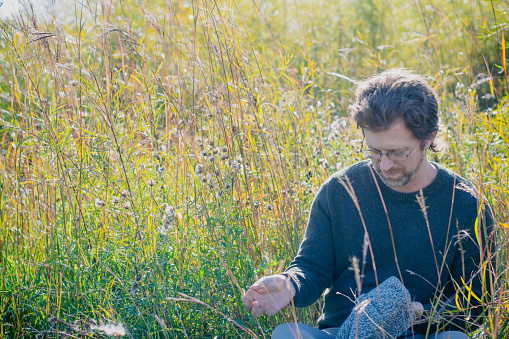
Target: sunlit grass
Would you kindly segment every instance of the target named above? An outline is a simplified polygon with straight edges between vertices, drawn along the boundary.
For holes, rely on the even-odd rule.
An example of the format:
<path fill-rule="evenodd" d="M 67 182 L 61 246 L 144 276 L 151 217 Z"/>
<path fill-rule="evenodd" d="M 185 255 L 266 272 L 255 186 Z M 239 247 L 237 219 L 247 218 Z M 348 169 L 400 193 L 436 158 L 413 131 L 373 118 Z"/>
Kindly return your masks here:
<path fill-rule="evenodd" d="M 64 331 L 77 336 L 92 332 L 101 337 L 100 322 L 122 324 L 128 337 L 195 338 L 267 336 L 277 323 L 298 316 L 300 321 L 314 322 L 319 314 L 319 304 L 307 309 L 289 309 L 274 318 L 253 319 L 243 307 L 241 294 L 257 277 L 283 270 L 296 253 L 305 226 L 313 194 L 331 173 L 357 161 L 361 135 L 346 114 L 353 86 L 349 79 L 358 79 L 388 67 L 407 66 L 430 76 L 442 99 L 443 137 L 448 145 L 437 159 L 474 182 L 492 206 L 498 222 L 499 239 L 507 239 L 507 140 L 508 116 L 503 98 L 506 89 L 497 45 L 503 30 L 501 9 L 479 8 L 479 3 L 438 5 L 431 3 L 388 2 L 207 2 L 121 2 L 87 5 L 63 22 L 39 22 L 28 16 L 3 23 L 0 56 L 1 153 L 0 158 L 0 249 L 2 276 L 0 335 L 7 337 L 33 336 L 60 337 Z M 502 242 L 499 253 L 501 281 L 493 310 L 481 335 L 498 330 L 507 334 L 506 241 Z M 499 78 L 491 82 L 484 79 L 492 72 Z"/>

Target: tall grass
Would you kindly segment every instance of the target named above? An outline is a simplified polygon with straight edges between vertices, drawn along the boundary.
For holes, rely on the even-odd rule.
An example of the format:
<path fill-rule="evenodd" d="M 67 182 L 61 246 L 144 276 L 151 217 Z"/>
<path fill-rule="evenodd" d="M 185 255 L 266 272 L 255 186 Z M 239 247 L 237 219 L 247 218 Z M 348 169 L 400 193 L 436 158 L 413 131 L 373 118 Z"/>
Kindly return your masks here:
<path fill-rule="evenodd" d="M 498 222 L 500 283 L 493 299 L 493 312 L 477 335 L 482 337 L 507 334 L 507 279 L 508 115 L 506 105 L 505 39 L 506 15 L 500 3 L 415 1 L 259 2 L 159 1 L 76 2 L 74 17 L 43 22 L 34 13 L 3 22 L 0 55 L 1 152 L 0 157 L 0 254 L 2 277 L 0 300 L 0 336 L 8 338 L 27 337 L 104 336 L 114 333 L 100 323 L 118 324 L 128 337 L 195 338 L 266 338 L 276 324 L 296 317 L 303 322 L 314 322 L 320 312 L 320 302 L 307 309 L 288 308 L 273 318 L 253 319 L 240 302 L 243 291 L 260 276 L 282 271 L 297 252 L 314 192 L 331 173 L 358 160 L 360 134 L 347 115 L 352 89 L 351 81 L 390 67 L 405 66 L 429 75 L 442 100 L 443 137 L 448 146 L 436 159 L 476 183 L 491 205 Z"/>

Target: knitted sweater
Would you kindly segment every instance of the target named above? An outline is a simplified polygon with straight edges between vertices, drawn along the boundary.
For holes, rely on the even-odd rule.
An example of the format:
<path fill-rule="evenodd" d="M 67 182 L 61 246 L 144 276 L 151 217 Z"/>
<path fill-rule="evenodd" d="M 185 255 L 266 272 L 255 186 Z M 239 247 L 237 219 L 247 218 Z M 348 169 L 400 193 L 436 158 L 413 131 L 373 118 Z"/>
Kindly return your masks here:
<path fill-rule="evenodd" d="M 345 321 L 354 306 L 355 297 L 374 288 L 389 277 L 394 276 L 399 278 L 410 293 L 413 300 L 421 303 L 429 310 L 436 296 L 443 301 L 452 296 L 452 305 L 455 305 L 454 296 L 457 290 L 456 283 L 462 286 L 461 277 L 466 283 L 477 272 L 482 252 L 476 239 L 475 227 L 479 203 L 472 185 L 467 181 L 439 164 L 433 163 L 438 169 L 437 176 L 431 184 L 422 190 L 426 214 L 417 199 L 421 192 L 403 193 L 395 191 L 384 184 L 372 168 L 370 161 L 363 161 L 334 174 L 322 186 L 314 198 L 307 227 L 297 255 L 286 271 L 295 286 L 294 304 L 298 307 L 309 306 L 319 298 L 325 289 L 323 311 L 318 321 L 319 328 L 338 327 Z M 366 258 L 361 285 L 362 291 L 358 291 L 351 258 L 359 258 L 359 269 L 363 270 L 363 246 Z M 487 234 L 493 222 L 490 211 L 479 218 L 480 236 Z M 477 274 L 472 280 L 472 291 L 480 297 L 482 284 Z M 413 327 L 416 332 L 427 332 L 425 324 Z M 369 244 L 365 239 L 365 230 L 369 236 Z M 464 328 L 464 322 L 454 320 Z M 482 248 L 487 243 L 481 240 Z"/>

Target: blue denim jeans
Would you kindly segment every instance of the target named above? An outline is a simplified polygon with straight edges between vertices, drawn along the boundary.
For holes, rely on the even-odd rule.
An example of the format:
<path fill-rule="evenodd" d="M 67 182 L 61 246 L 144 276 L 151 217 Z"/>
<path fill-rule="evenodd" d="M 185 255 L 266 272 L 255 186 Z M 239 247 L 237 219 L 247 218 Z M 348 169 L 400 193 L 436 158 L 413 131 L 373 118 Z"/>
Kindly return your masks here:
<path fill-rule="evenodd" d="M 290 323 L 286 324 L 282 324 L 276 327 L 272 334 L 272 339 L 335 339 L 339 330 L 339 327 L 328 328 L 321 330 L 305 324 L 297 323 Z M 465 333 L 456 331 L 448 331 L 444 332 L 440 332 L 428 335 L 427 339 L 467 339 L 468 337 Z M 426 336 L 418 334 L 414 334 L 410 329 L 403 335 L 397 338 L 400 339 L 425 339 Z"/>

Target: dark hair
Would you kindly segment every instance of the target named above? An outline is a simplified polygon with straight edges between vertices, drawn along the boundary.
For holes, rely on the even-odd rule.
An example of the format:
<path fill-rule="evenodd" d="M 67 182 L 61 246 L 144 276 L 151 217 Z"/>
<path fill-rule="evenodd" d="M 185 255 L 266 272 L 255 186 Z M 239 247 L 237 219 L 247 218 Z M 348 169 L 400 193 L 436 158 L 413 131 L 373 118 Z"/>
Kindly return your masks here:
<path fill-rule="evenodd" d="M 390 129 L 395 124 L 402 120 L 413 133 L 415 137 L 421 141 L 421 148 L 424 147 L 425 142 L 433 137 L 434 133 L 439 130 L 438 97 L 436 93 L 423 76 L 418 75 L 407 69 L 399 68 L 385 71 L 363 81 L 357 83 L 355 102 L 350 108 L 351 113 L 354 117 L 359 128 L 366 129 L 374 132 L 378 132 Z M 429 147 L 432 151 L 437 152 L 437 145 L 433 142 Z"/>

